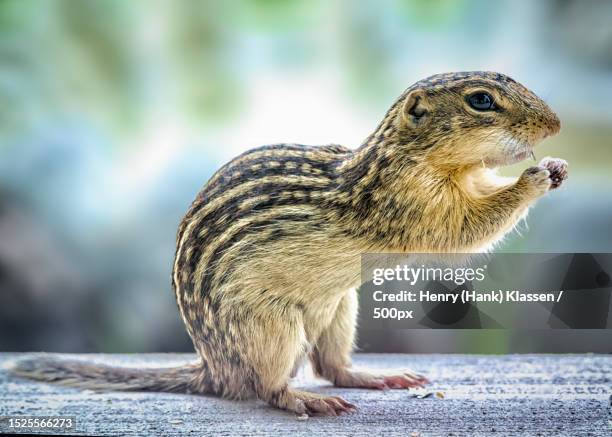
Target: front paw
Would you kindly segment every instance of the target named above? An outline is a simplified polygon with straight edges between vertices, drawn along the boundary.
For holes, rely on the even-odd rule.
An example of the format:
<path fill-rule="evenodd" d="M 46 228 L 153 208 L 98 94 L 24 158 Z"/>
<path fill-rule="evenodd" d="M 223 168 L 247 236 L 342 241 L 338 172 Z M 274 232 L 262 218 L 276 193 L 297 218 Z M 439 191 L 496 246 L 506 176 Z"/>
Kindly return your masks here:
<path fill-rule="evenodd" d="M 542 195 L 552 188 L 552 182 L 550 177 L 551 173 L 547 168 L 540 166 L 534 166 L 526 169 L 522 174 L 519 181 L 521 182 L 530 189 L 535 191 L 536 196 Z"/>
<path fill-rule="evenodd" d="M 568 177 L 568 163 L 563 159 L 548 157 L 544 157 L 540 162 L 538 166 L 547 169 L 550 173 L 549 177 L 551 181 L 550 189 L 555 189 L 559 187 Z"/>

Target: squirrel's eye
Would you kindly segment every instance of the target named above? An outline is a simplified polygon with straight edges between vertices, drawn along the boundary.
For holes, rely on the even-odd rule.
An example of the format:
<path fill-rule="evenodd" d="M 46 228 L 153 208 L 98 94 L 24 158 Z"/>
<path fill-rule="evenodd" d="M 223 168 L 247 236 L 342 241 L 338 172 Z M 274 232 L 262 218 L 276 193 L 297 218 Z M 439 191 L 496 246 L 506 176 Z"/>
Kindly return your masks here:
<path fill-rule="evenodd" d="M 468 97 L 468 101 L 471 107 L 477 110 L 482 111 L 495 109 L 494 102 L 492 96 L 486 93 L 482 92 L 477 93 L 473 94 Z"/>

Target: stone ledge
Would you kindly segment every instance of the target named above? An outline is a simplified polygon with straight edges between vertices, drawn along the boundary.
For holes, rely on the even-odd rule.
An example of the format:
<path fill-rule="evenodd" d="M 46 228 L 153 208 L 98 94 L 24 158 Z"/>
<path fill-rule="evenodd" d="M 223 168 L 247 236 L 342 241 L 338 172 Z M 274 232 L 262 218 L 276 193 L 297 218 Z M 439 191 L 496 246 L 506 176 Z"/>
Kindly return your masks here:
<path fill-rule="evenodd" d="M 291 414 L 273 409 L 258 401 L 235 402 L 212 397 L 158 393 L 99 393 L 59 387 L 14 378 L 4 370 L 0 371 L 0 415 L 65 415 L 77 417 L 78 433 L 100 435 L 305 435 L 311 436 L 360 435 L 492 435 L 612 435 L 611 395 L 612 391 L 612 355 L 506 355 L 500 356 L 452 355 L 357 354 L 354 358 L 355 366 L 374 368 L 411 368 L 428 376 L 432 382 L 431 390 L 445 392 L 445 399 L 412 397 L 410 391 L 393 390 L 384 392 L 369 390 L 339 389 L 313 377 L 309 369 L 302 370 L 294 382 L 295 386 L 318 392 L 340 395 L 360 408 L 356 414 L 337 417 L 316 417 L 301 421 Z M 122 355 L 91 354 L 73 356 L 111 364 L 130 366 L 153 366 L 174 365 L 195 360 L 195 356 L 188 354 L 144 354 Z M 0 367 L 24 354 L 1 353 Z"/>

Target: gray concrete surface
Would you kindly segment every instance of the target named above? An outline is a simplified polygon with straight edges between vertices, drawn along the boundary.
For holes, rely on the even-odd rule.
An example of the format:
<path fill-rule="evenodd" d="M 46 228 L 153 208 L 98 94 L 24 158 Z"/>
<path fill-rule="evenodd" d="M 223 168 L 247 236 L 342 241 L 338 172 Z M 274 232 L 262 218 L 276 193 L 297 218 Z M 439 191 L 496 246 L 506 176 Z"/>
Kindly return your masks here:
<path fill-rule="evenodd" d="M 315 417 L 303 421 L 288 413 L 275 410 L 258 401 L 233 402 L 206 396 L 153 393 L 99 393 L 65 388 L 17 379 L 9 375 L 3 368 L 0 372 L 0 415 L 60 415 L 77 416 L 77 432 L 98 435 L 156 435 L 187 436 L 210 435 L 303 435 L 307 436 L 370 435 L 432 436 L 437 435 L 501 436 L 516 435 L 612 435 L 612 355 L 520 355 L 498 356 L 366 354 L 357 354 L 354 359 L 356 366 L 373 368 L 411 368 L 428 376 L 432 382 L 430 390 L 445 392 L 444 400 L 433 397 L 422 399 L 413 397 L 413 392 L 400 390 L 380 391 L 335 388 L 323 381 L 314 379 L 309 368 L 302 370 L 293 384 L 317 392 L 339 395 L 360 407 L 358 413 L 339 417 Z M 184 354 L 140 354 L 136 355 L 78 355 L 84 358 L 106 363 L 136 366 L 173 365 L 193 360 L 195 356 Z M 0 366 L 4 367 L 21 354 L 0 354 Z"/>

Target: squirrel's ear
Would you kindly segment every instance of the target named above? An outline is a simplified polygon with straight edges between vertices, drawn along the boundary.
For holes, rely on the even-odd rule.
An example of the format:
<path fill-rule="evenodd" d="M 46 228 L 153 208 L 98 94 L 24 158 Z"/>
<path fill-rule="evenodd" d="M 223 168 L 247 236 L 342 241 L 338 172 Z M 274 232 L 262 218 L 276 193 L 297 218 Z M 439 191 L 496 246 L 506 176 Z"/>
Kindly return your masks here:
<path fill-rule="evenodd" d="M 429 112 L 427 102 L 427 97 L 425 93 L 422 89 L 415 89 L 417 90 L 410 91 L 404 100 L 402 111 L 402 117 L 407 124 L 414 127 L 421 125 L 428 117 Z"/>

